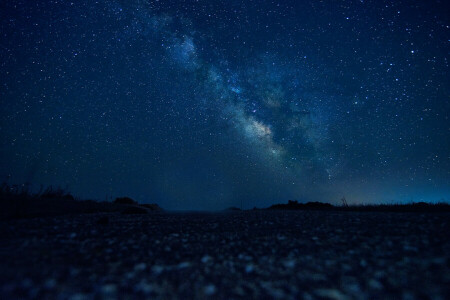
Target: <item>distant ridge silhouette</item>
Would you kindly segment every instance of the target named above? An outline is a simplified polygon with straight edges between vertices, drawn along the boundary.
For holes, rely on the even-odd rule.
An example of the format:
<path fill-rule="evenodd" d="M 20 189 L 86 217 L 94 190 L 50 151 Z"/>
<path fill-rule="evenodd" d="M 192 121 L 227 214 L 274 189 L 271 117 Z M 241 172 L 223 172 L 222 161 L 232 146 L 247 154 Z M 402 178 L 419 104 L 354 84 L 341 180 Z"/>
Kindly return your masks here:
<path fill-rule="evenodd" d="M 344 205 L 340 206 L 336 206 L 329 203 L 317 202 L 300 203 L 297 201 L 289 200 L 287 204 L 274 204 L 267 208 L 269 210 L 322 210 L 345 211 L 369 211 L 392 212 L 450 212 L 450 205 L 446 203 L 430 203 L 422 202 L 403 204 L 392 204 L 348 205 L 346 201 Z"/>

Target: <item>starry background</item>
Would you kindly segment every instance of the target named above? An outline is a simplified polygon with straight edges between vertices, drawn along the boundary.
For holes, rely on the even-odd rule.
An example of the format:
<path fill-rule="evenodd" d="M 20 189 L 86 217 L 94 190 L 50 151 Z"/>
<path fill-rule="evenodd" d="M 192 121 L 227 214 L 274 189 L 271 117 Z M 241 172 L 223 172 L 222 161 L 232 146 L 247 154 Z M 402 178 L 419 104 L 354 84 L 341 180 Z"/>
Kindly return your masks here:
<path fill-rule="evenodd" d="M 415 201 L 450 201 L 449 77 L 450 11 L 447 1 L 234 1 L 179 0 L 115 1 L 12 1 L 0 3 L 0 176 L 14 183 L 50 184 L 65 186 L 78 197 L 99 199 L 126 195 L 142 202 L 156 202 L 166 209 L 221 209 L 229 206 L 262 207 L 292 199 L 338 203 L 344 194 L 349 203 L 393 203 Z"/>

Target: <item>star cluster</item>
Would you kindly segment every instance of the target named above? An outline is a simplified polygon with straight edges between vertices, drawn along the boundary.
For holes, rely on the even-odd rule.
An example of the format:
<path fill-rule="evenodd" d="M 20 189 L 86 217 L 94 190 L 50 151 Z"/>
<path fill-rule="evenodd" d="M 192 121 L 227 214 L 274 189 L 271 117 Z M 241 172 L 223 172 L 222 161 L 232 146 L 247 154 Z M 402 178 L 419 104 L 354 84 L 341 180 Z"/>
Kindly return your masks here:
<path fill-rule="evenodd" d="M 157 202 L 168 209 L 218 209 L 243 203 L 245 207 L 262 206 L 291 199 L 337 202 L 344 194 L 350 203 L 421 201 L 450 201 L 449 113 L 448 56 L 450 48 L 449 7 L 442 1 L 230 1 L 139 1 L 16 1 L 3 3 L 0 12 L 0 98 L 0 175 L 16 182 L 68 185 L 70 190 L 81 197 L 130 196 L 142 202 Z"/>

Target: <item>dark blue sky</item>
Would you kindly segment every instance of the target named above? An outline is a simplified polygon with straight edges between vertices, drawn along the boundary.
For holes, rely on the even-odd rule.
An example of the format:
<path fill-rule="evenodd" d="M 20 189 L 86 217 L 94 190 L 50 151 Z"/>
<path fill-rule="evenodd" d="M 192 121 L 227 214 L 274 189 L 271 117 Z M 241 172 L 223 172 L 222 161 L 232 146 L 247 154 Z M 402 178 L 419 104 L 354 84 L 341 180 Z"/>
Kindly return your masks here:
<path fill-rule="evenodd" d="M 83 1 L 4 1 L 0 5 L 0 176 L 16 183 L 67 185 L 74 194 L 84 198 L 104 199 L 105 195 L 132 197 L 142 202 L 156 202 L 166 209 L 221 209 L 229 206 L 262 207 L 292 199 L 337 203 L 344 194 L 349 203 L 428 201 L 450 201 L 450 108 L 449 89 L 450 11 L 446 1 L 169 1 Z"/>

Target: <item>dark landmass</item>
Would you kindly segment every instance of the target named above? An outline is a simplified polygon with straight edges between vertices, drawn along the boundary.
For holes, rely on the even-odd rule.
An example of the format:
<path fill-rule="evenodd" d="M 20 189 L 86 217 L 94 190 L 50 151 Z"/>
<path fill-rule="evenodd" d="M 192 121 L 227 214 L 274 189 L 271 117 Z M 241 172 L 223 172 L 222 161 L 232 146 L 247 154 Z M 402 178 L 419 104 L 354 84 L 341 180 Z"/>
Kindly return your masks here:
<path fill-rule="evenodd" d="M 0 298 L 80 299 L 123 298 L 179 299 L 198 298 L 236 299 L 241 298 L 310 299 L 444 299 L 450 292 L 450 270 L 449 213 L 417 213 L 254 210 L 256 211 L 212 213 L 206 214 L 154 212 L 145 214 L 97 213 L 0 221 Z"/>
<path fill-rule="evenodd" d="M 112 201 L 105 201 L 83 200 L 77 199 L 69 193 L 63 189 L 59 188 L 54 189 L 50 186 L 35 193 L 31 193 L 25 186 L 13 186 L 3 183 L 0 187 L 0 205 L 2 209 L 0 212 L 0 219 L 11 219 L 54 216 L 69 214 L 94 213 L 107 212 L 120 212 L 126 214 L 144 214 L 153 211 L 162 211 L 163 209 L 157 204 L 141 204 L 129 197 L 119 197 Z M 303 203 L 296 201 L 290 200 L 285 204 L 275 204 L 265 209 L 268 210 L 308 210 L 331 211 L 350 211 L 411 212 L 450 212 L 450 205 L 446 203 L 437 203 L 433 204 L 423 202 L 404 204 L 355 205 L 347 205 L 337 206 L 329 203 L 317 202 L 311 202 Z M 237 207 L 229 207 L 224 211 L 236 212 L 245 211 Z M 253 210 L 259 210 L 256 206 Z"/>
<path fill-rule="evenodd" d="M 0 219 L 13 219 L 55 216 L 70 214 L 97 213 L 104 212 L 118 212 L 126 214 L 133 214 L 146 213 L 150 211 L 162 211 L 162 208 L 155 204 L 140 204 L 128 197 L 121 197 L 117 198 L 112 202 L 105 201 L 83 200 L 77 199 L 63 189 L 49 187 L 45 189 L 41 188 L 40 192 L 32 193 L 25 188 L 3 184 L 0 188 Z"/>
<path fill-rule="evenodd" d="M 316 202 L 298 203 L 300 202 L 291 200 L 286 204 L 274 204 L 267 209 L 272 210 L 314 210 L 337 211 L 344 211 L 377 212 L 375 211 L 384 212 L 450 212 L 450 205 L 446 203 L 428 203 L 422 202 L 403 204 L 389 204 L 367 205 L 354 205 L 336 206 L 328 203 Z"/>
<path fill-rule="evenodd" d="M 242 209 L 235 207 L 229 207 L 229 208 L 224 211 L 242 211 Z"/>
<path fill-rule="evenodd" d="M 294 201 L 290 200 L 287 204 L 275 204 L 269 207 L 268 209 L 275 210 L 331 210 L 337 208 L 329 203 L 315 202 L 299 203 L 298 201 Z"/>

